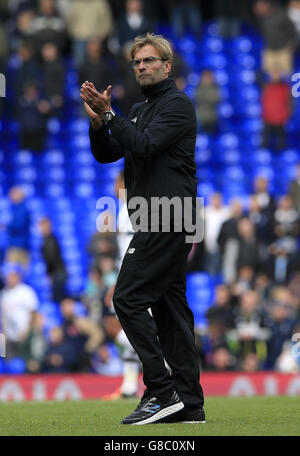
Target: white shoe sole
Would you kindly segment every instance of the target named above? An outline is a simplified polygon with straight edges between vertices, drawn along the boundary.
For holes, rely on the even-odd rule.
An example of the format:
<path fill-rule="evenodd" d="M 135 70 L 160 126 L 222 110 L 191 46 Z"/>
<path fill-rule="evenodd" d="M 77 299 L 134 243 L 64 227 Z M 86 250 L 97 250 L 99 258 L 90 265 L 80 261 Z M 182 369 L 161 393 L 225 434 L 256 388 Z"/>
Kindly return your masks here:
<path fill-rule="evenodd" d="M 137 423 L 132 423 L 132 425 L 141 425 L 150 424 L 163 418 L 179 411 L 183 409 L 184 405 L 182 401 L 171 406 L 165 408 L 159 412 L 158 412 L 152 416 L 142 421 L 136 422 Z"/>
<path fill-rule="evenodd" d="M 207 422 L 205 421 L 178 421 L 179 423 L 188 424 L 200 424 L 198 423 L 204 424 Z"/>

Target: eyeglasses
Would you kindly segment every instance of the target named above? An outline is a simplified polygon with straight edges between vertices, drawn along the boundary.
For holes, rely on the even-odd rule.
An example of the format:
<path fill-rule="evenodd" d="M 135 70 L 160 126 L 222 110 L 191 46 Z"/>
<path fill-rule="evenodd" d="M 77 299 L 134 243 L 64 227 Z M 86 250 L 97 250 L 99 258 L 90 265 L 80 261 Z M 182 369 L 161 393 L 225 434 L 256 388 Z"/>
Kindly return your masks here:
<path fill-rule="evenodd" d="M 152 64 L 156 61 L 158 60 L 165 61 L 167 60 L 162 58 L 150 56 L 143 59 L 135 59 L 131 61 L 131 64 L 133 68 L 134 68 L 138 67 L 141 63 L 142 62 L 147 66 L 153 65 Z"/>

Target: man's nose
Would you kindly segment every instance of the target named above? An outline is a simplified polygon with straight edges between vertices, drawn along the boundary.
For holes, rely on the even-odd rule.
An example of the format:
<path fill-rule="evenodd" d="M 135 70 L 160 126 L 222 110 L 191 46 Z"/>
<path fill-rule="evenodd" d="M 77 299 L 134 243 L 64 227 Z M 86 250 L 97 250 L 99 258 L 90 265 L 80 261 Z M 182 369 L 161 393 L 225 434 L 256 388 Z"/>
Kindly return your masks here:
<path fill-rule="evenodd" d="M 144 70 L 146 67 L 146 66 L 143 60 L 142 59 L 138 67 L 140 71 Z"/>

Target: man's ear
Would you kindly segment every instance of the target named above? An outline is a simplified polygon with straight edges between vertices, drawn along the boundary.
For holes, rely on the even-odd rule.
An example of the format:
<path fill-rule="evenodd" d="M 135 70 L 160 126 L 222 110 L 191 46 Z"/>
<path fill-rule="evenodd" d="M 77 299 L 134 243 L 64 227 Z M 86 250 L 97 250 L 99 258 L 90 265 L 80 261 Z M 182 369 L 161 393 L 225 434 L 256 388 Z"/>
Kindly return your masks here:
<path fill-rule="evenodd" d="M 170 74 L 171 72 L 172 66 L 172 62 L 170 61 L 166 61 L 165 64 L 166 73 Z"/>

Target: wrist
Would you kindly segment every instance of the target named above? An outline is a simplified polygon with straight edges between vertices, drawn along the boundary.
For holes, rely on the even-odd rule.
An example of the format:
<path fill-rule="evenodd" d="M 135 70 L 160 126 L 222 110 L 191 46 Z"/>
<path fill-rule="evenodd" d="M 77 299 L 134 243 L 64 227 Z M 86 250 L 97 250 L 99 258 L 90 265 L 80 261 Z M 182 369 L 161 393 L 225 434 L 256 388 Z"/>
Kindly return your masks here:
<path fill-rule="evenodd" d="M 91 125 L 93 130 L 96 131 L 100 129 L 103 125 L 103 121 L 101 117 L 99 115 L 97 118 L 93 119 L 91 119 Z"/>
<path fill-rule="evenodd" d="M 105 123 L 107 124 L 109 122 L 115 117 L 116 113 L 111 109 L 109 110 L 104 111 L 103 116 L 102 118 Z"/>

